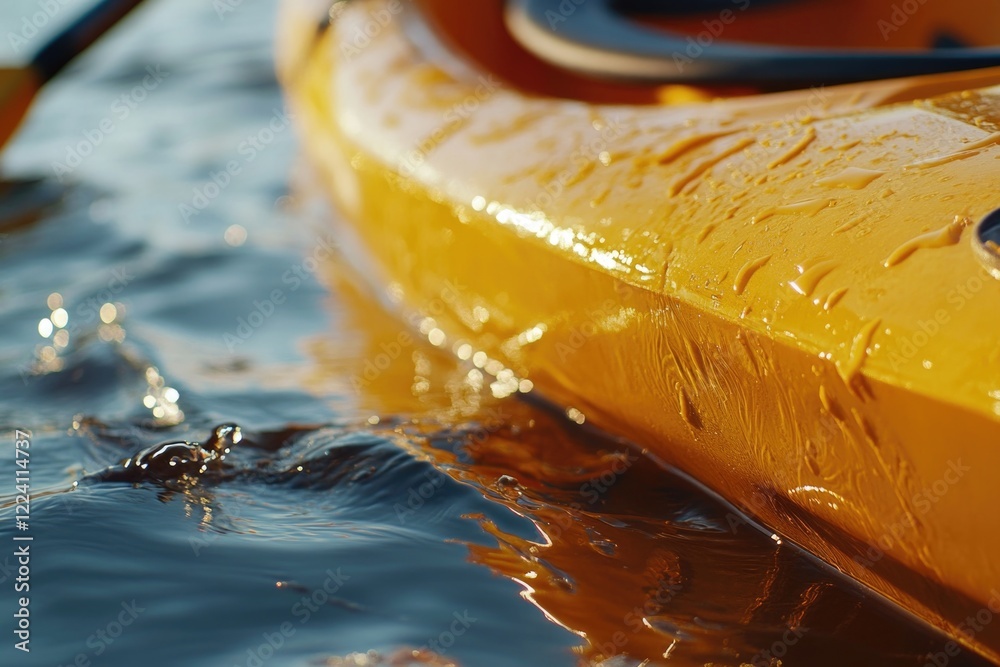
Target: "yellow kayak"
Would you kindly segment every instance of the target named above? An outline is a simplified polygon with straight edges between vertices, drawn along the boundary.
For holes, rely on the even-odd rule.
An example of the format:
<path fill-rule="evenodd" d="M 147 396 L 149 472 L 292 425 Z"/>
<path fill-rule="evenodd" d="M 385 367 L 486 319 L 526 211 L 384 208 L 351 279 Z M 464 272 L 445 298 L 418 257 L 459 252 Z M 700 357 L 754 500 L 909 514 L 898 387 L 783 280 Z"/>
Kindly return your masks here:
<path fill-rule="evenodd" d="M 545 63 L 511 38 L 518 19 L 494 0 L 470 2 L 379 0 L 335 3 L 286 0 L 279 35 L 279 67 L 309 159 L 342 215 L 336 222 L 346 257 L 377 285 L 422 336 L 489 375 L 495 395 L 532 392 L 565 409 L 569 418 L 627 436 L 717 492 L 767 528 L 954 637 L 933 660 L 944 660 L 961 646 L 1000 662 L 1000 545 L 993 509 L 1000 498 L 1000 240 L 1000 169 L 1000 67 L 752 95 L 724 80 L 707 87 L 600 79 Z M 878 37 L 880 18 L 916 44 L 945 9 L 922 5 L 901 24 L 888 3 L 860 3 Z M 983 21 L 970 20 L 963 39 L 985 43 L 997 36 L 1000 8 L 982 2 Z M 753 23 L 733 21 L 734 36 Z"/>

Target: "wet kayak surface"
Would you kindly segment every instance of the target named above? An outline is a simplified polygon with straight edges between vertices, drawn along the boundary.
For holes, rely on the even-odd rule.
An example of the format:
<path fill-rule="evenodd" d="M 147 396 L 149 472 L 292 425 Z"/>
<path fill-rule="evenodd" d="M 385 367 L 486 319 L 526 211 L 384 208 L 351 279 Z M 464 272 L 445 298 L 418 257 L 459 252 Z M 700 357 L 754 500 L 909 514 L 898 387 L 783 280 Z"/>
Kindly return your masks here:
<path fill-rule="evenodd" d="M 335 265 L 339 250 L 298 158 L 295 131 L 274 79 L 271 45 L 275 3 L 153 2 L 44 92 L 22 133 L 3 155 L 0 194 L 0 415 L 5 486 L 0 488 L 3 665 L 578 665 L 876 665 L 981 664 L 964 653 L 953 657 L 948 640 L 840 579 L 661 465 L 638 444 L 615 439 L 529 397 L 496 398 L 474 360 L 460 361 L 413 334 L 421 322 L 382 313 L 374 296 Z M 22 531 L 15 520 L 16 429 L 30 433 L 31 513 Z M 30 597 L 30 653 L 16 650 L 16 597 Z M 22 32 L 40 4 L 5 7 L 4 24 Z M 17 592 L 17 548 L 30 543 L 30 588 Z"/>

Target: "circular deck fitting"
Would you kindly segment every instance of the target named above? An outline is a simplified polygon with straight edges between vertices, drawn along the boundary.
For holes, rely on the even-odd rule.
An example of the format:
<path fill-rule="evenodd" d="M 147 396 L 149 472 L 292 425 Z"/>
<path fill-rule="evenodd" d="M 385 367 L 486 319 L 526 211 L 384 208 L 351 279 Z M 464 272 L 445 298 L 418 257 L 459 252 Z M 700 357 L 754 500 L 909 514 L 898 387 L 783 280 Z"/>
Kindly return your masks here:
<path fill-rule="evenodd" d="M 979 259 L 994 278 L 1000 279 L 1000 209 L 995 209 L 982 218 L 975 228 L 973 239 L 974 248 Z"/>

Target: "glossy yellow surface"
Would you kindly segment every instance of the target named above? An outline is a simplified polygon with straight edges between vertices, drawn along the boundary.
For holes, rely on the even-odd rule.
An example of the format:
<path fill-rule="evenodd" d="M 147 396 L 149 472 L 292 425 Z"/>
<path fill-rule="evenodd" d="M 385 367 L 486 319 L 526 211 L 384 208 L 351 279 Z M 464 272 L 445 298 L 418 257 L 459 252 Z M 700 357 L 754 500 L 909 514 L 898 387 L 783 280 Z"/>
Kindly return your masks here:
<path fill-rule="evenodd" d="M 1000 465 L 1000 282 L 988 274 L 973 252 L 971 226 L 1000 202 L 1000 86 L 1000 70 L 671 106 L 611 106 L 526 95 L 497 79 L 434 56 L 434 44 L 412 8 L 363 33 L 386 2 L 338 4 L 334 25 L 316 38 L 316 3 L 287 3 L 278 63 L 310 158 L 347 221 L 340 228 L 346 256 L 402 310 L 421 313 L 420 333 L 494 376 L 496 394 L 532 390 L 567 409 L 570 416 L 631 437 L 752 514 L 762 524 L 995 660 L 1000 659 L 1000 624 L 964 620 L 988 609 L 992 591 L 1000 589 L 1000 541 L 995 513 Z"/>

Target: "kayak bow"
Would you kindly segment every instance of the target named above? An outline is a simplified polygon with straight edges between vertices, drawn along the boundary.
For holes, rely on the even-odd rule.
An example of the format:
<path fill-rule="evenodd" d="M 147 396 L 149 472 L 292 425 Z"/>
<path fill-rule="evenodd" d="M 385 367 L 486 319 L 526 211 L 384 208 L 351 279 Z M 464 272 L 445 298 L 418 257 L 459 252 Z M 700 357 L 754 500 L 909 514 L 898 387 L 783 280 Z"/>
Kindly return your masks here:
<path fill-rule="evenodd" d="M 386 290 L 388 304 L 424 312 L 420 333 L 488 374 L 498 395 L 531 390 L 568 409 L 568 415 L 630 437 L 742 508 L 766 527 L 952 635 L 963 645 L 1000 662 L 1000 623 L 968 625 L 967 617 L 1000 612 L 1000 537 L 993 517 L 1000 459 L 1000 283 L 987 213 L 1000 206 L 1000 68 L 705 101 L 719 92 L 680 85 L 638 89 L 615 82 L 584 84 L 578 74 L 557 75 L 515 45 L 500 27 L 500 2 L 424 4 L 376 1 L 338 3 L 332 23 L 316 37 L 315 2 L 286 2 L 278 64 L 311 160 L 345 218 L 338 222 L 347 257 Z M 450 47 L 462 48 L 467 58 L 440 57 Z M 495 67 L 496 78 L 462 61 Z M 450 35 L 450 45 L 434 38 L 434 27 Z"/>

